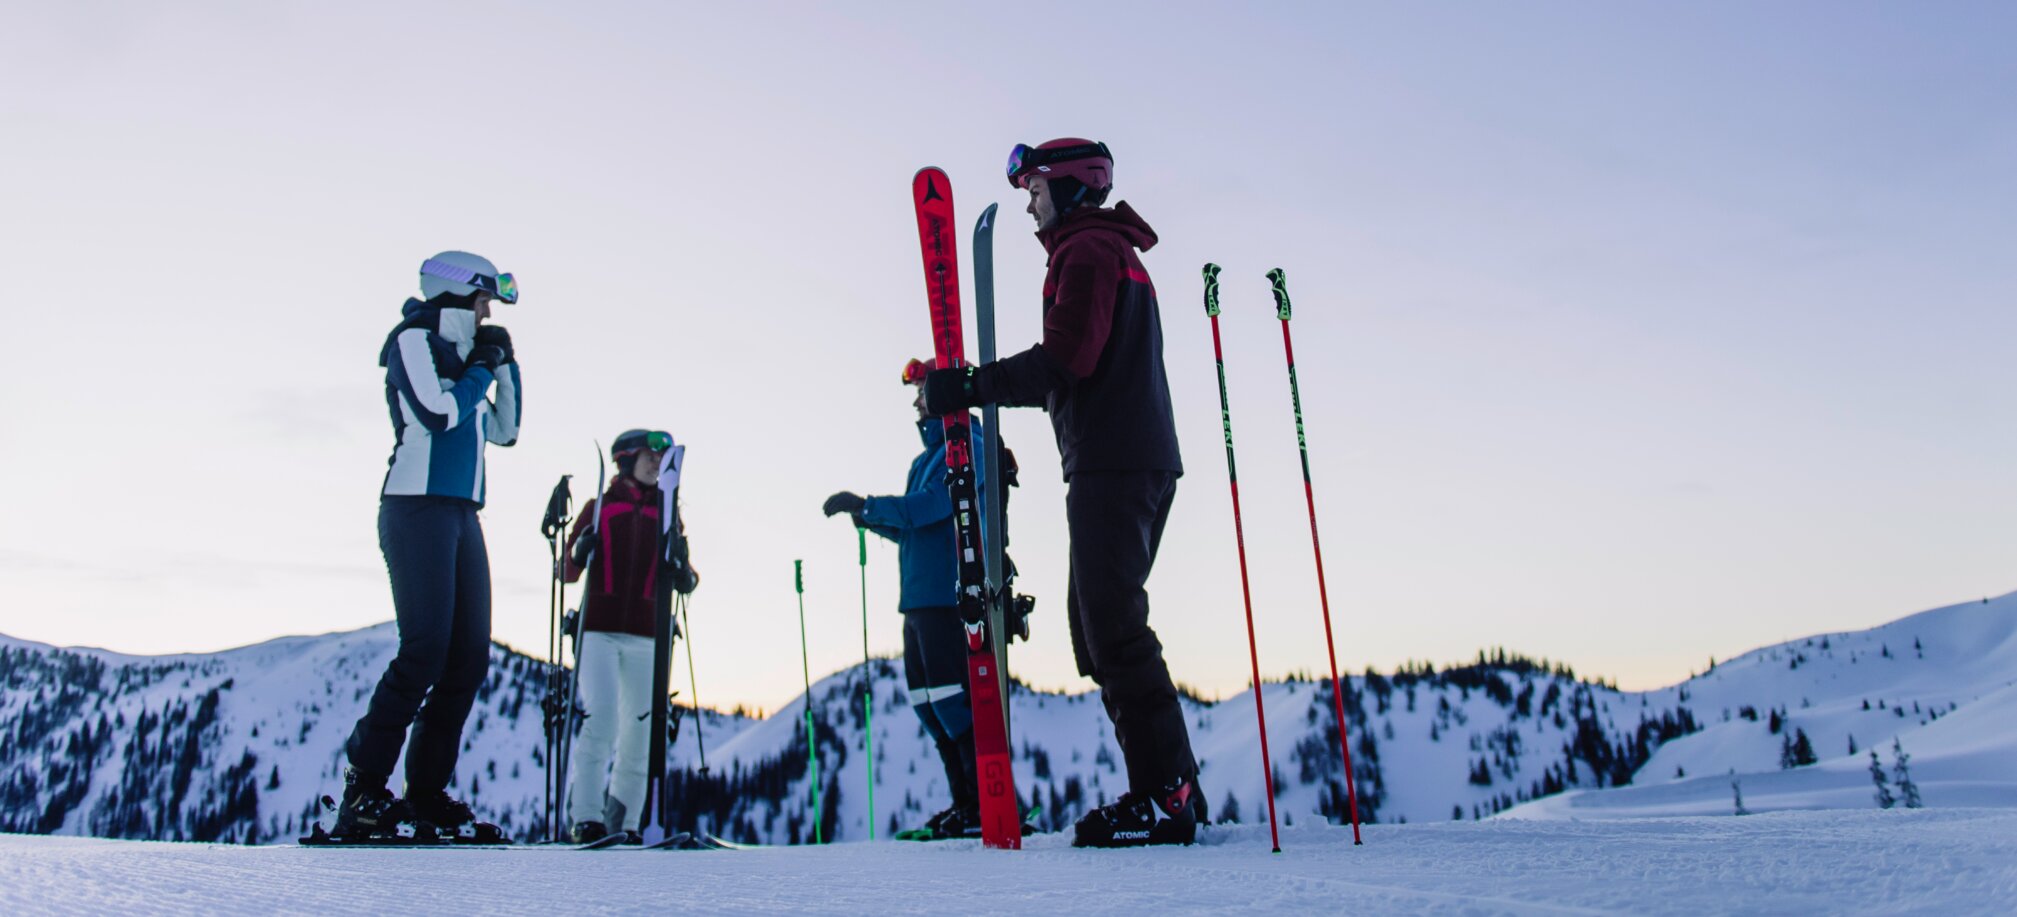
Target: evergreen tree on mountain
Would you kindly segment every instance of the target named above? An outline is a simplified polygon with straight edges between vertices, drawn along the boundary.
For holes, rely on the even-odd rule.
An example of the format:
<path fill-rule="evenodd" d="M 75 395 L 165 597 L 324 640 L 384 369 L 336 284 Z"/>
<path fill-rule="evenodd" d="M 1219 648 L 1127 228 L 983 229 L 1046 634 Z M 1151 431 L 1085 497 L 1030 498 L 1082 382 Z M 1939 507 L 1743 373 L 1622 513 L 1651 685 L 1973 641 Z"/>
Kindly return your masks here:
<path fill-rule="evenodd" d="M 1894 761 L 1893 772 L 1905 807 L 1909 809 L 1921 808 L 1923 804 L 1917 787 L 1910 777 L 1908 765 L 1910 757 L 1902 748 L 1902 743 L 1894 736 Z"/>

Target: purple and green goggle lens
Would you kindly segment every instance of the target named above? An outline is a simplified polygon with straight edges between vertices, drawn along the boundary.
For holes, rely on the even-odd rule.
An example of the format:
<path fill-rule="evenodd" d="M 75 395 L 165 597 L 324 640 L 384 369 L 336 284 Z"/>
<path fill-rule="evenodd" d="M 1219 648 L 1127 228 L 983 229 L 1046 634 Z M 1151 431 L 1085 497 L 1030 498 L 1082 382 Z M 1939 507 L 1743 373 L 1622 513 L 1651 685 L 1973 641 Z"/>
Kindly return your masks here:
<path fill-rule="evenodd" d="M 467 268 L 434 259 L 429 259 L 423 262 L 420 272 L 436 277 L 470 285 L 506 303 L 517 303 L 519 296 L 518 288 L 513 275 L 509 273 L 501 273 L 493 277 Z"/>
<path fill-rule="evenodd" d="M 1034 148 L 1026 144 L 1017 143 L 1009 154 L 1006 171 L 1009 182 L 1012 188 L 1020 188 L 1018 180 L 1024 170 L 1025 162 Z"/>

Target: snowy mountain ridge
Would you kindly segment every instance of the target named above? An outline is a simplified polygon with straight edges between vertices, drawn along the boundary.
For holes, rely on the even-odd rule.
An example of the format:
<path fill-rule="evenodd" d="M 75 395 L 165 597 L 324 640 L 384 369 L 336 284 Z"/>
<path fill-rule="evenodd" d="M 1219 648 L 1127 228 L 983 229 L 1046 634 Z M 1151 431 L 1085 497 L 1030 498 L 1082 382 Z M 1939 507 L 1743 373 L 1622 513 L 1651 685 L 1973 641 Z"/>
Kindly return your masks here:
<path fill-rule="evenodd" d="M 1751 651 L 1670 688 L 1628 693 L 1576 678 L 1570 670 L 1498 651 L 1441 670 L 1424 664 L 1350 677 L 1345 702 L 1362 818 L 1386 822 L 1476 819 L 1511 810 L 1523 818 L 1729 813 L 1734 772 L 1751 809 L 1872 806 L 1866 752 L 1880 748 L 1889 767 L 1894 738 L 1910 753 L 1929 806 L 2017 804 L 2017 685 L 2017 595 L 1925 612 L 1867 631 L 1818 635 Z M 0 636 L 0 830 L 30 833 L 261 843 L 292 840 L 316 817 L 315 800 L 340 789 L 341 746 L 396 644 L 390 623 L 354 632 L 282 639 L 219 653 L 153 657 L 57 648 Z M 863 840 L 870 834 L 861 685 L 865 673 L 873 681 L 876 835 L 918 823 L 946 802 L 937 759 L 906 703 L 897 662 L 878 660 L 824 677 L 812 689 L 824 840 Z M 800 702 L 761 720 L 707 710 L 672 745 L 670 790 L 681 824 L 752 842 L 794 843 L 812 840 L 812 795 Z M 544 834 L 544 746 L 539 711 L 546 670 L 539 661 L 494 645 L 492 669 L 469 721 L 454 791 L 520 839 Z M 1011 693 L 1016 784 L 1044 827 L 1058 828 L 1125 789 L 1098 697 L 1017 689 Z M 1343 772 L 1328 680 L 1292 679 L 1264 684 L 1280 816 L 1289 824 L 1346 818 Z M 1251 823 L 1267 817 L 1252 697 L 1245 691 L 1215 704 L 1184 699 L 1213 817 Z M 1782 770 L 1781 760 L 1796 735 L 1805 737 L 1818 764 Z"/>

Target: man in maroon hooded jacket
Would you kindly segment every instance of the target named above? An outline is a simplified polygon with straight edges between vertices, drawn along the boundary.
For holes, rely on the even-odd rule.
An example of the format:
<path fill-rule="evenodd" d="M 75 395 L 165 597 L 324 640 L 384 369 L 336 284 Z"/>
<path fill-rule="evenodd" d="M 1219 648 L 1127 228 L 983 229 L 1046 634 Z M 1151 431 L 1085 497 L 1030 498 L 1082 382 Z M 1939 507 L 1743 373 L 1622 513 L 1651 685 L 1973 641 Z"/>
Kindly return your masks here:
<path fill-rule="evenodd" d="M 1184 717 L 1156 635 L 1149 625 L 1146 585 L 1182 470 L 1165 368 L 1159 312 L 1153 285 L 1137 254 L 1156 244 L 1156 233 L 1125 203 L 1102 207 L 1111 187 L 1112 158 L 1104 144 L 1067 137 L 1034 148 L 1018 145 L 1010 155 L 1008 175 L 1011 186 L 1028 191 L 1038 238 L 1050 255 L 1044 290 L 1043 340 L 1028 350 L 983 366 L 936 371 L 926 378 L 924 398 L 930 414 L 943 414 L 987 403 L 1044 407 L 1051 417 L 1068 486 L 1066 511 L 1071 541 L 1067 610 L 1078 669 L 1098 683 L 1127 766 L 1130 789 L 1118 802 L 1091 811 L 1076 826 L 1075 844 L 1089 847 L 1191 842 L 1206 811 Z"/>

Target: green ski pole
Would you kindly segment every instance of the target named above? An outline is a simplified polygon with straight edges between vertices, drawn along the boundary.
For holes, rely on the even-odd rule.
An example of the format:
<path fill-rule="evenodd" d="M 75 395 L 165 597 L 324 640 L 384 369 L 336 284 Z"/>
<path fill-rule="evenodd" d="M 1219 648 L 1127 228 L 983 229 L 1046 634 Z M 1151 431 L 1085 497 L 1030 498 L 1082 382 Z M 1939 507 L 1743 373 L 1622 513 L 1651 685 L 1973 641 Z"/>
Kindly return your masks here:
<path fill-rule="evenodd" d="M 808 745 L 808 772 L 812 784 L 813 804 L 813 825 L 816 844 L 824 844 L 821 826 L 822 807 L 821 798 L 820 773 L 817 757 L 816 740 L 811 703 L 809 672 L 809 653 L 806 637 L 803 594 L 802 560 L 794 560 L 795 589 L 797 593 L 800 624 L 801 628 L 802 668 L 804 673 L 805 695 L 804 719 Z"/>
<path fill-rule="evenodd" d="M 866 552 L 865 529 L 857 527 L 858 557 L 861 579 L 862 612 L 864 656 L 863 677 L 864 728 L 868 797 L 868 817 L 869 839 L 875 840 L 874 770 L 875 760 L 873 748 L 873 686 L 868 627 L 868 602 L 866 584 Z"/>

